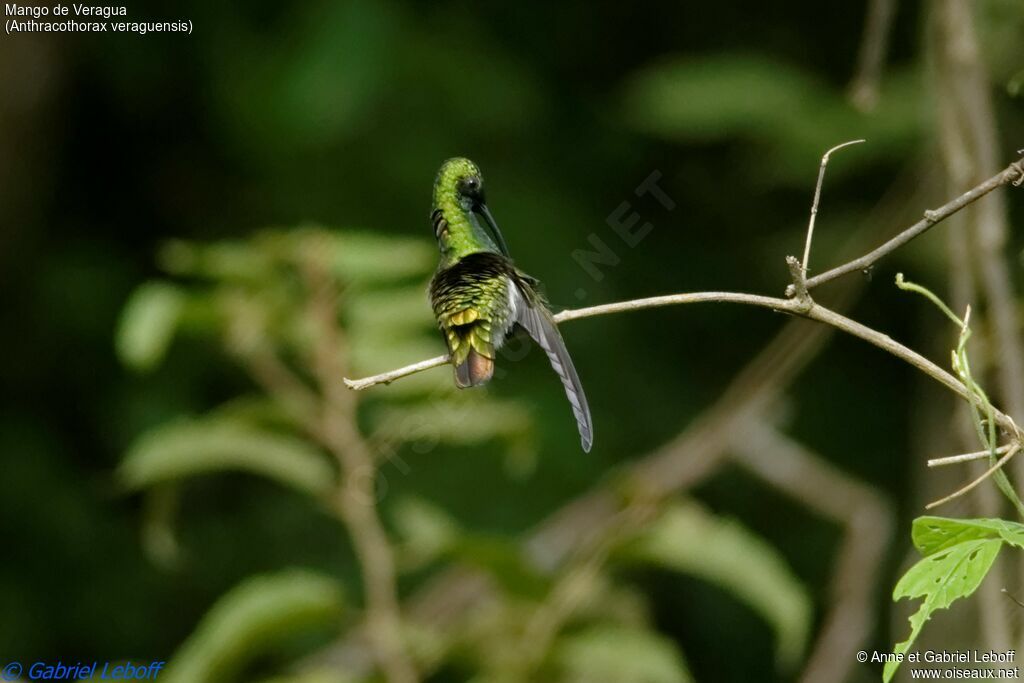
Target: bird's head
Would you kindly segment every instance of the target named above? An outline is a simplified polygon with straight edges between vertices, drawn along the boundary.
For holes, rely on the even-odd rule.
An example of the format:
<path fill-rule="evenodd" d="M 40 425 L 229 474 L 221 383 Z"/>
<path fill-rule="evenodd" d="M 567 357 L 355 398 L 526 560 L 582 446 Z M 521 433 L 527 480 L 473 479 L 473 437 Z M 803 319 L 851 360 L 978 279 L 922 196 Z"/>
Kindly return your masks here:
<path fill-rule="evenodd" d="M 496 251 L 508 256 L 508 250 L 503 238 L 486 204 L 483 177 L 478 167 L 467 158 L 457 157 L 444 162 L 437 176 L 434 189 L 434 212 L 432 216 L 436 236 L 443 254 L 458 258 L 468 253 L 483 251 Z"/>

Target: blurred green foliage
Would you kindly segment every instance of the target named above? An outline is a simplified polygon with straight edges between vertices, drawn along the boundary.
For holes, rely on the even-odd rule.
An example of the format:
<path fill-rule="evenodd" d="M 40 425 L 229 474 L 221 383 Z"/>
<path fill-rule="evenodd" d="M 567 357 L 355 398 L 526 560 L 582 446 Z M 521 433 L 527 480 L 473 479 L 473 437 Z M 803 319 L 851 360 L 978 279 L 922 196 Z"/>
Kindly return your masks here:
<path fill-rule="evenodd" d="M 10 560 L 0 567 L 0 660 L 174 657 L 178 677 L 334 681 L 337 675 L 295 666 L 357 619 L 362 598 L 352 549 L 322 498 L 336 476 L 332 460 L 302 437 L 291 412 L 259 391 L 236 357 L 266 340 L 296 365 L 309 344 L 293 257 L 306 239 L 324 239 L 344 289 L 339 315 L 352 343 L 353 375 L 375 372 L 441 353 L 424 293 L 435 255 L 427 217 L 432 177 L 443 158 L 464 153 L 483 166 L 491 204 L 520 266 L 543 280 L 555 306 L 572 307 L 676 291 L 719 289 L 780 292 L 787 282 L 782 256 L 799 251 L 820 153 L 843 139 L 869 138 L 833 161 L 826 184 L 814 262 L 827 264 L 901 173 L 913 190 L 934 150 L 933 116 L 922 51 L 923 6 L 901 2 L 878 110 L 861 114 L 843 98 L 859 42 L 862 3 L 838 4 L 825 14 L 809 3 L 474 5 L 458 2 L 205 3 L 190 1 L 129 10 L 147 17 L 188 16 L 197 26 L 193 36 L 42 35 L 3 41 L 1 152 L 8 160 L 0 193 L 4 405 L 0 417 L 4 496 L 0 496 L 0 535 Z M 399 456 L 382 467 L 382 512 L 400 544 L 403 597 L 430 571 L 457 561 L 493 574 L 504 598 L 487 619 L 451 634 L 412 634 L 441 681 L 494 680 L 514 653 L 503 647 L 560 577 L 541 574 L 522 558 L 516 539 L 561 505 L 687 427 L 779 325 L 777 317 L 750 310 L 687 307 L 574 322 L 563 330 L 593 407 L 599 442 L 589 457 L 579 452 L 560 386 L 535 353 L 486 390 L 458 395 L 442 368 L 367 393 L 359 425 Z M 728 473 L 700 487 L 639 538 L 624 539 L 607 571 L 586 586 L 594 600 L 546 649 L 536 671 L 561 681 L 788 680 L 821 614 L 839 531 L 749 479 Z M 793 434 L 841 468 L 889 493 L 911 515 L 914 373 L 856 342 L 838 339 L 793 388 Z M 1013 0 L 978 1 L 1007 159 L 1022 136 L 1020 5 Z M 936 332 L 911 303 L 892 300 L 890 278 L 877 276 L 852 315 L 927 350 Z M 613 246 L 621 261 L 595 282 L 570 258 L 594 234 Z M 623 201 L 655 228 L 636 248 L 626 248 L 605 221 Z M 878 266 L 893 271 L 907 261 L 940 280 L 945 270 L 933 241 Z M 633 191 L 655 169 L 678 208 L 671 212 Z M 877 650 L 893 642 L 883 612 L 874 632 Z M 634 655 L 608 662 L 610 641 Z M 891 587 L 900 555 L 894 550 L 887 567 Z M 1014 218 L 1024 200 L 1010 196 Z"/>
<path fill-rule="evenodd" d="M 636 565 L 653 565 L 692 574 L 733 594 L 773 626 L 782 671 L 794 668 L 807 641 L 811 617 L 809 596 L 774 548 L 734 522 L 723 522 L 694 504 L 668 508 L 660 521 L 616 543 L 624 549 L 596 576 L 576 577 L 571 566 L 552 577 L 529 562 L 515 538 L 471 531 L 437 507 L 418 498 L 402 497 L 396 502 L 392 517 L 401 542 L 398 555 L 402 571 L 417 573 L 451 564 L 478 568 L 500 589 L 482 616 L 466 624 L 414 636 L 425 667 L 464 669 L 475 681 L 532 681 L 539 672 L 548 680 L 652 683 L 692 680 L 672 641 L 653 632 L 648 607 L 621 612 L 600 597 L 614 586 L 640 608 L 646 600 L 612 572 Z M 303 359 L 311 358 L 315 342 L 300 272 L 304 258 L 324 258 L 343 286 L 337 314 L 360 373 L 394 360 L 394 348 L 430 348 L 422 336 L 431 323 L 408 300 L 406 279 L 423 274 L 421 253 L 398 240 L 305 229 L 280 233 L 267 231 L 252 240 L 201 244 L 177 242 L 164 249 L 163 264 L 177 279 L 143 283 L 128 300 L 117 332 L 122 362 L 146 373 L 155 370 L 176 334 L 190 332 L 225 346 L 230 358 L 266 378 L 266 359 L 291 359 L 292 368 L 273 371 L 303 373 Z M 182 558 L 175 531 L 178 496 L 192 478 L 236 469 L 271 479 L 323 503 L 328 510 L 338 477 L 306 424 L 311 407 L 287 405 L 288 396 L 271 383 L 260 392 L 229 400 L 198 417 L 162 423 L 139 436 L 115 473 L 126 490 L 148 492 L 150 511 L 142 540 L 153 561 L 169 571 L 180 569 Z M 176 681 L 223 681 L 258 675 L 247 662 L 305 622 L 334 615 L 342 587 L 330 579 L 294 573 L 250 579 L 221 598 L 172 660 L 166 675 Z M 445 372 L 402 383 L 404 392 L 381 391 L 368 403 L 366 427 L 371 442 L 396 447 L 406 443 L 425 455 L 440 447 L 508 441 L 515 463 L 532 462 L 532 417 L 522 401 L 456 391 Z M 581 605 L 567 614 L 568 624 L 555 629 L 550 642 L 532 635 L 537 615 L 559 598 L 559 584 L 582 581 Z M 606 651 L 610 639 L 621 640 L 628 658 Z M 339 638 L 353 622 L 337 621 L 333 634 Z M 386 263 L 377 270 L 365 268 L 375 258 Z"/>
<path fill-rule="evenodd" d="M 174 683 L 193 683 L 234 680 L 250 659 L 266 660 L 278 640 L 295 639 L 295 634 L 314 627 L 337 629 L 344 599 L 336 583 L 329 578 L 298 570 L 290 570 L 273 575 L 253 577 L 233 589 L 221 598 L 175 655 L 163 678 Z"/>

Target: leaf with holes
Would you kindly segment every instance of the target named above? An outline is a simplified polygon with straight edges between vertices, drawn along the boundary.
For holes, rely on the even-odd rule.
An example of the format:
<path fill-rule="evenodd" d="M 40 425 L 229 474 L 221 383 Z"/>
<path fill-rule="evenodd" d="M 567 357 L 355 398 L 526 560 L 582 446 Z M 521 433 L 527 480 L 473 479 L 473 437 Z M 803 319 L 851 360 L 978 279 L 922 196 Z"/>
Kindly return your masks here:
<path fill-rule="evenodd" d="M 1001 537 L 964 540 L 927 555 L 908 570 L 895 587 L 893 594 L 894 601 L 904 598 L 925 598 L 917 612 L 910 617 L 911 632 L 908 638 L 894 647 L 893 654 L 904 655 L 917 638 L 924 624 L 936 610 L 947 608 L 957 599 L 971 595 L 977 588 L 990 569 L 1004 542 Z M 888 682 L 899 667 L 899 661 L 887 661 L 883 671 L 883 681 Z M 983 527 L 970 527 L 966 525 L 963 538 L 968 538 L 967 534 L 980 532 Z M 915 533 L 919 522 L 928 523 L 928 517 L 915 521 Z M 947 523 L 956 520 L 942 520 Z"/>
<path fill-rule="evenodd" d="M 945 549 L 969 540 L 998 538 L 1012 545 L 1024 548 L 1024 525 L 1018 523 L 1000 519 L 954 519 L 927 516 L 916 519 L 913 524 L 912 536 L 915 547 L 926 557 Z"/>

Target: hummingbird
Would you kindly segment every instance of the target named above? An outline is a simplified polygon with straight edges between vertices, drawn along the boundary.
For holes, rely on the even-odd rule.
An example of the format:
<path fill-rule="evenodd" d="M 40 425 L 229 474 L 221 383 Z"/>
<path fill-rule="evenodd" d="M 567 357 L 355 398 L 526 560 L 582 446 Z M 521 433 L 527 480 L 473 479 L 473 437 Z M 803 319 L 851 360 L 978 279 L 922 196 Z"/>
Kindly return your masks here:
<path fill-rule="evenodd" d="M 467 158 L 453 158 L 443 162 L 435 181 L 431 219 L 440 254 L 439 266 L 429 286 L 431 304 L 450 354 L 456 387 L 463 388 L 477 386 L 492 379 L 497 351 L 510 336 L 521 329 L 540 345 L 562 383 L 576 420 L 583 450 L 588 453 L 593 443 L 593 429 L 587 399 L 571 359 L 537 280 L 518 269 L 514 264 L 504 239 L 486 204 L 483 178 L 478 167 Z"/>

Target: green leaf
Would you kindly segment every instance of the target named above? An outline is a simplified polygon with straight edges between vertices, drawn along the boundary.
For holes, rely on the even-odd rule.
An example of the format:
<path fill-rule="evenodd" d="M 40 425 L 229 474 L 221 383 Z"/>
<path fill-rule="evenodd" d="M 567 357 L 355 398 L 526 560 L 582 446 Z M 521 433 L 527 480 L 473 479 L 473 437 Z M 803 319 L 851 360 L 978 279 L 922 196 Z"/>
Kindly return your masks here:
<path fill-rule="evenodd" d="M 324 667 L 307 671 L 301 671 L 291 674 L 259 680 L 259 683 L 356 683 L 365 682 L 366 678 L 352 676 L 336 668 L 328 668 Z"/>
<path fill-rule="evenodd" d="M 144 434 L 132 447 L 117 471 L 117 477 L 130 491 L 185 477 L 227 470 L 241 470 L 264 476 L 315 496 L 323 495 L 335 485 L 336 475 L 325 456 L 306 441 L 235 421 L 223 419 L 181 421 L 162 426 Z"/>
<path fill-rule="evenodd" d="M 223 596 L 218 601 L 172 658 L 160 680 L 166 683 L 221 683 L 238 678 L 247 662 L 262 657 L 269 646 L 296 631 L 318 627 L 336 630 L 340 625 L 343 601 L 341 587 L 331 578 L 307 571 L 292 569 L 273 574 L 249 578 Z"/>
<path fill-rule="evenodd" d="M 914 519 L 912 530 L 913 542 L 923 556 L 928 556 L 963 542 L 971 540 L 999 538 L 1012 545 L 1024 548 L 1024 524 L 1000 519 L 952 519 L 929 516 Z"/>
<path fill-rule="evenodd" d="M 260 248 L 260 237 L 250 240 L 224 240 L 208 243 L 197 243 L 180 240 L 174 240 L 162 245 L 158 255 L 158 261 L 163 269 L 175 275 L 190 276 L 223 281 L 258 283 L 273 275 L 274 257 L 265 249 Z"/>
<path fill-rule="evenodd" d="M 781 125 L 786 134 L 793 135 L 796 124 L 788 121 L 794 108 L 805 109 L 809 103 L 834 103 L 837 98 L 802 69 L 784 64 L 771 64 L 759 57 L 726 55 L 697 59 L 678 59 L 643 69 L 633 80 L 626 94 L 631 119 L 642 128 L 668 136 L 689 139 L 717 139 L 758 131 L 763 127 Z"/>
<path fill-rule="evenodd" d="M 301 671 L 291 674 L 259 680 L 260 683 L 365 683 L 366 678 L 353 676 L 345 672 L 339 671 L 337 667 L 331 668 L 324 667 L 306 671 Z"/>
<path fill-rule="evenodd" d="M 301 428 L 300 419 L 280 401 L 263 394 L 254 393 L 252 394 L 243 394 L 229 400 L 217 407 L 211 417 L 250 425 L 254 427 L 267 428 L 273 430 L 284 431 Z"/>
<path fill-rule="evenodd" d="M 178 326 L 185 301 L 185 294 L 176 286 L 163 282 L 149 282 L 136 289 L 123 309 L 117 329 L 115 342 L 117 353 L 122 362 L 133 369 L 141 371 L 152 369 L 162 360 Z"/>
<path fill-rule="evenodd" d="M 910 617 L 911 632 L 908 638 L 895 646 L 893 653 L 905 654 L 918 636 L 924 624 L 936 610 L 947 608 L 957 599 L 971 595 L 978 587 L 995 560 L 1003 543 L 1003 538 L 976 538 L 963 541 L 928 555 L 910 568 L 897 584 L 893 593 L 894 602 L 904 598 L 925 598 L 917 612 Z M 883 681 L 888 682 L 898 669 L 900 662 L 892 660 L 886 662 L 883 672 Z"/>
<path fill-rule="evenodd" d="M 629 80 L 623 97 L 626 121 L 645 132 L 684 142 L 700 141 L 749 140 L 757 144 L 750 145 L 752 161 L 760 171 L 760 157 L 770 158 L 772 182 L 805 183 L 809 163 L 812 167 L 826 150 L 841 141 L 862 137 L 871 142 L 843 155 L 844 161 L 830 165 L 829 175 L 832 180 L 864 164 L 904 152 L 925 122 L 909 94 L 920 88 L 918 75 L 909 72 L 889 73 L 877 110 L 871 117 L 852 107 L 842 90 L 830 86 L 808 70 L 793 64 L 766 61 L 762 56 L 727 54 L 696 58 L 675 58 L 645 67 Z"/>
<path fill-rule="evenodd" d="M 386 237 L 377 234 L 347 230 L 342 233 L 335 233 L 331 246 L 335 271 L 341 277 L 364 283 L 384 283 L 428 274 L 435 266 L 437 258 L 435 246 L 429 240 L 404 238 Z M 426 294 L 424 293 L 424 306 L 426 306 Z"/>
<path fill-rule="evenodd" d="M 146 492 L 143 508 L 141 536 L 143 549 L 148 559 L 155 565 L 166 571 L 172 570 L 178 567 L 182 558 L 182 553 L 175 531 L 175 526 L 179 505 L 178 491 L 176 485 L 159 485 Z"/>
<path fill-rule="evenodd" d="M 693 680 L 681 655 L 670 640 L 647 630 L 618 625 L 598 625 L 563 638 L 555 645 L 554 656 L 557 664 L 564 672 L 562 680 L 566 683 L 688 683 Z"/>
<path fill-rule="evenodd" d="M 373 423 L 376 431 L 393 439 L 408 442 L 426 440 L 462 445 L 478 443 L 499 436 L 511 438 L 522 436 L 530 431 L 532 423 L 530 413 L 521 402 L 491 398 L 481 401 L 479 395 L 470 396 L 464 395 L 453 395 L 448 400 L 407 406 L 386 406 L 375 412 Z"/>
<path fill-rule="evenodd" d="M 397 336 L 419 335 L 429 330 L 441 340 L 423 282 L 414 286 L 404 287 L 388 287 L 360 293 L 359 297 L 347 302 L 345 308 L 350 335 L 365 335 L 376 341 L 391 339 Z"/>
<path fill-rule="evenodd" d="M 528 562 L 521 546 L 515 539 L 465 531 L 455 520 L 442 509 L 421 499 L 406 497 L 394 507 L 393 519 L 400 536 L 405 543 L 401 550 L 404 560 L 414 568 L 440 558 L 450 559 L 479 569 L 487 573 L 511 595 L 536 599 L 544 598 L 550 587 L 551 579 L 538 571 Z"/>
<path fill-rule="evenodd" d="M 777 638 L 777 655 L 782 666 L 792 666 L 798 661 L 805 647 L 811 623 L 812 605 L 806 590 L 776 549 L 735 521 L 714 516 L 695 503 L 689 502 L 671 506 L 652 527 L 622 550 L 625 557 L 652 563 L 694 575 L 719 586 L 745 603 L 771 625 Z"/>
<path fill-rule="evenodd" d="M 490 397 L 480 401 L 479 394 L 455 393 L 449 374 L 444 373 L 443 379 L 447 387 L 424 402 L 381 406 L 371 413 L 371 423 L 374 427 L 375 434 L 385 436 L 393 443 L 450 444 L 460 446 L 472 445 L 498 438 L 502 439 L 508 448 L 504 453 L 506 470 L 510 476 L 522 478 L 530 474 L 536 461 L 536 450 L 531 412 L 520 401 L 499 399 Z"/>

